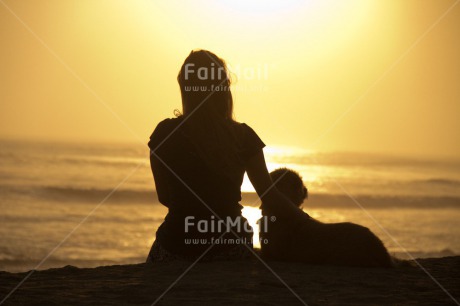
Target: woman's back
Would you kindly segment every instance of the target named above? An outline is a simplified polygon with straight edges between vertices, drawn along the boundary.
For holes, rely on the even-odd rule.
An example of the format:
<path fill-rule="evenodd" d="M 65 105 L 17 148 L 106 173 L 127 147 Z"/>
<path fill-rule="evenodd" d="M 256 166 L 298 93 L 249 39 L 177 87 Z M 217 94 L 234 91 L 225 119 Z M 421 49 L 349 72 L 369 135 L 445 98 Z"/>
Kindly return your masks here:
<path fill-rule="evenodd" d="M 151 163 L 158 195 L 160 202 L 169 208 L 169 212 L 164 222 L 157 233 L 157 237 L 162 245 L 177 252 L 182 253 L 187 249 L 195 248 L 201 251 L 203 247 L 183 247 L 183 239 L 190 238 L 215 238 L 220 233 L 200 233 L 192 228 L 188 233 L 184 233 L 184 226 L 185 218 L 192 216 L 198 220 L 208 220 L 222 218 L 241 218 L 241 192 L 240 188 L 242 183 L 245 170 L 245 163 L 251 156 L 263 148 L 264 144 L 253 130 L 245 124 L 234 122 L 229 123 L 228 128 L 232 129 L 231 133 L 236 136 L 236 149 L 238 162 L 234 162 L 233 175 L 229 176 L 215 169 L 204 160 L 196 145 L 190 137 L 183 117 L 172 119 L 167 119 L 159 123 L 152 135 L 149 144 L 151 152 Z M 240 233 L 249 238 L 248 233 Z"/>

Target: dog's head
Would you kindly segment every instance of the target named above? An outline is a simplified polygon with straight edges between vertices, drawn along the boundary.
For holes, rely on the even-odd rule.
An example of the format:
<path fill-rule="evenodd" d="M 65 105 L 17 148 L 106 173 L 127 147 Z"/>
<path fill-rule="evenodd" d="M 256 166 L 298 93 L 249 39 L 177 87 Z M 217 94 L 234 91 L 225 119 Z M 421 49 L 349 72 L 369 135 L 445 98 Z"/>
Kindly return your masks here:
<path fill-rule="evenodd" d="M 277 189 L 281 192 L 291 201 L 298 207 L 308 198 L 308 190 L 305 186 L 301 177 L 298 173 L 290 169 L 286 168 L 280 168 L 275 170 L 270 173 L 271 178 Z"/>

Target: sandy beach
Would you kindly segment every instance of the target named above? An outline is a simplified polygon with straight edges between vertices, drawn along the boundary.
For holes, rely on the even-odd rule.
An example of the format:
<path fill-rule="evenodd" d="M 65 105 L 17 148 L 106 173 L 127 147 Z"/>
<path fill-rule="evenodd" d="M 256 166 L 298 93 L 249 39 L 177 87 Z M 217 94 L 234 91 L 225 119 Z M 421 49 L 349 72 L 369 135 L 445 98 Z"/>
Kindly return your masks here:
<path fill-rule="evenodd" d="M 390 269 L 377 269 L 307 265 L 276 262 L 267 263 L 292 290 L 292 292 L 257 259 L 245 262 L 210 262 L 198 263 L 174 284 L 177 279 L 186 271 L 190 264 L 183 262 L 110 266 L 83 269 L 71 266 L 34 272 L 2 305 L 153 305 L 245 305 L 302 305 L 301 299 L 308 305 L 457 305 L 460 298 L 460 256 L 435 259 L 423 259 L 417 260 L 451 296 L 451 297 L 423 271 L 416 264 Z M 3 299 L 29 273 L 16 273 L 0 272 L 0 294 Z"/>

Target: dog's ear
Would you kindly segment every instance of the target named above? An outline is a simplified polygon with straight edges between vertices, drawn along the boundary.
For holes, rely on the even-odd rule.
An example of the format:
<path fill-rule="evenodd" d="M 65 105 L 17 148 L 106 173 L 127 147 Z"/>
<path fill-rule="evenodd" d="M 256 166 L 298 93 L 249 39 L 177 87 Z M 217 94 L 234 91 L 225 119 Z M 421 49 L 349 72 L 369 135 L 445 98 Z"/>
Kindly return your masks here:
<path fill-rule="evenodd" d="M 308 199 L 308 190 L 304 185 L 303 190 L 303 197 L 304 199 Z"/>

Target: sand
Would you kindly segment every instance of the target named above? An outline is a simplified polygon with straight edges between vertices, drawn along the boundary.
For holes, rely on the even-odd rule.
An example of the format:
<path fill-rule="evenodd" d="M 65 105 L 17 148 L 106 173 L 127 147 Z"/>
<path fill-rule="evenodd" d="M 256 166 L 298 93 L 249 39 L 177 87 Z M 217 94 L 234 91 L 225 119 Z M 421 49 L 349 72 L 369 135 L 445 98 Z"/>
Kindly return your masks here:
<path fill-rule="evenodd" d="M 165 292 L 191 264 L 183 262 L 109 266 L 94 268 L 77 268 L 72 266 L 35 272 L 1 305 L 151 305 L 155 302 L 159 305 L 303 305 L 298 298 L 258 260 L 254 259 L 246 262 L 209 262 L 199 263 L 187 272 L 169 291 Z M 416 265 L 391 269 L 320 266 L 292 263 L 268 262 L 268 264 L 307 305 L 458 305 L 460 298 L 460 257 L 446 257 L 435 259 L 420 259 L 419 263 L 452 295 L 453 299 Z M 0 272 L 0 293 L 1 301 L 28 273 L 16 273 Z"/>

